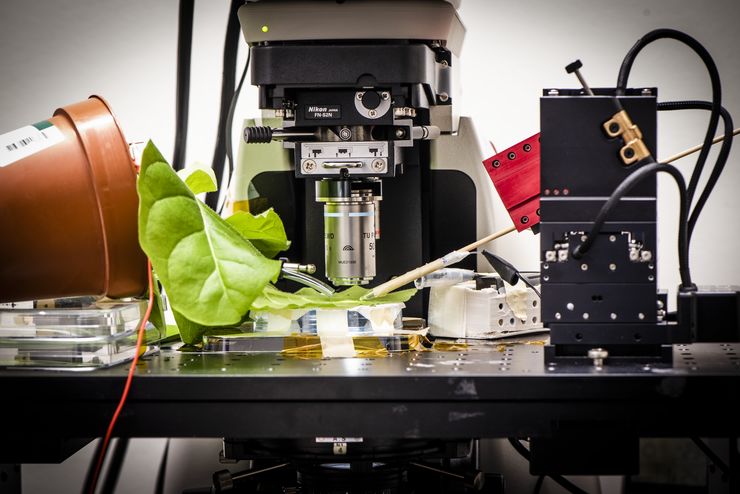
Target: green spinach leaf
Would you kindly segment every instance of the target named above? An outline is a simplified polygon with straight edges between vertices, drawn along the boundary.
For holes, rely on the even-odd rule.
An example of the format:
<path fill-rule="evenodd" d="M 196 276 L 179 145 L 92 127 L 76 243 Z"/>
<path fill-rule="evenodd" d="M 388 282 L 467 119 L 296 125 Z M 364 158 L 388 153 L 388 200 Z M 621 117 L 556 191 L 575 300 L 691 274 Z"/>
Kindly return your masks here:
<path fill-rule="evenodd" d="M 282 263 L 265 258 L 254 246 L 212 210 L 196 198 L 193 193 L 166 162 L 151 141 L 144 150 L 137 188 L 140 196 L 139 217 L 139 238 L 142 248 L 149 257 L 168 295 L 172 308 L 190 322 L 204 326 L 224 326 L 239 323 L 255 299 L 269 282 L 277 279 Z"/>
<path fill-rule="evenodd" d="M 243 236 L 252 242 L 251 243 L 267 257 L 271 258 L 280 252 L 287 250 L 290 246 L 290 242 L 287 238 L 282 221 L 276 212 L 271 208 L 257 216 L 244 211 L 238 211 L 225 220 Z"/>
<path fill-rule="evenodd" d="M 303 288 L 294 293 L 289 293 L 281 291 L 272 285 L 268 285 L 252 304 L 252 310 L 270 310 L 295 309 L 315 307 L 345 309 L 359 306 L 376 305 L 391 303 L 406 302 L 417 292 L 414 288 L 390 293 L 382 297 L 374 298 L 369 301 L 360 301 L 361 297 L 371 290 L 357 286 L 353 286 L 341 292 L 338 292 L 331 296 L 324 295 L 310 288 Z"/>
<path fill-rule="evenodd" d="M 218 190 L 216 177 L 213 169 L 204 165 L 193 165 L 195 166 L 187 167 L 177 172 L 177 174 L 185 183 L 192 192 L 196 194 L 211 192 Z"/>

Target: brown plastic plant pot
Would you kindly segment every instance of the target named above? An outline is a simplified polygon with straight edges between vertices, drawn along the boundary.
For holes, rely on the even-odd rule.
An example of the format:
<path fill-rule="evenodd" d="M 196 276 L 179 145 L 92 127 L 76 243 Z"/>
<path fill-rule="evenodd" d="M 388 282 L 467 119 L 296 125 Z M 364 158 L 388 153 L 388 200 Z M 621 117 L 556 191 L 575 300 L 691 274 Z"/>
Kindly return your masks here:
<path fill-rule="evenodd" d="M 138 196 L 136 190 L 136 169 L 127 143 L 108 105 L 101 97 L 92 96 L 87 100 L 58 109 L 48 121 L 61 132 L 60 142 L 0 168 L 0 302 L 89 295 L 107 296 L 113 298 L 142 295 L 147 287 L 146 257 L 139 247 L 137 229 Z"/>

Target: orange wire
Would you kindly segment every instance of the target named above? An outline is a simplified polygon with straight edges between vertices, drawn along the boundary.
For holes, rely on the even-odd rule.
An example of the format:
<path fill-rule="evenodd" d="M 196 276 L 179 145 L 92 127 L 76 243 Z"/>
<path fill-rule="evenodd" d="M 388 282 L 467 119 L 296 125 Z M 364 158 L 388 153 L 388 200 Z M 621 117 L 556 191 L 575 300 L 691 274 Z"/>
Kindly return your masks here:
<path fill-rule="evenodd" d="M 96 465 L 95 471 L 90 486 L 89 494 L 94 494 L 98 478 L 100 474 L 112 433 L 118 418 L 127 398 L 135 371 L 144 337 L 145 329 L 152 311 L 154 298 L 153 281 L 151 261 L 148 258 L 147 263 L 149 291 L 149 296 L 147 309 L 139 327 L 134 358 L 131 363 L 126 382 L 120 400 L 107 429 Z"/>

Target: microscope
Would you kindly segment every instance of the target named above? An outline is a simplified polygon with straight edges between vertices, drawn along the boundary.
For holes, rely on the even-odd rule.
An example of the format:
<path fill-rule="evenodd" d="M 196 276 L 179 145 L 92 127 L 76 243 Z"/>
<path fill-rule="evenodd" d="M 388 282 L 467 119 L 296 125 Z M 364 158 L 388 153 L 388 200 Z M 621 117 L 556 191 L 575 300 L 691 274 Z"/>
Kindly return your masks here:
<path fill-rule="evenodd" d="M 259 88 L 259 103 L 264 119 L 245 126 L 236 167 L 234 204 L 255 214 L 272 206 L 281 216 L 292 244 L 286 256 L 311 263 L 335 286 L 378 284 L 469 243 L 493 230 L 489 211 L 494 191 L 482 168 L 476 136 L 469 119 L 457 117 L 453 111 L 454 94 L 453 71 L 461 50 L 465 30 L 456 12 L 460 1 L 430 0 L 277 1 L 265 0 L 245 3 L 238 13 L 244 37 L 250 46 L 252 84 Z M 426 305 L 420 293 L 407 303 L 408 311 L 421 316 Z M 474 259 L 468 259 L 462 267 L 476 268 Z"/>

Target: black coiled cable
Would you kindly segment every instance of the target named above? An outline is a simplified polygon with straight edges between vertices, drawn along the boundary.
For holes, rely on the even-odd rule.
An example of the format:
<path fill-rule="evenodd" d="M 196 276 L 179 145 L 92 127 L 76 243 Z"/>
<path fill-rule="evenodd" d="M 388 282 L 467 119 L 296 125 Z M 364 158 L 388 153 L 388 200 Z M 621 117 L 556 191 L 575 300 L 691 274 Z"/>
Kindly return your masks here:
<path fill-rule="evenodd" d="M 700 214 L 720 176 L 725 166 L 732 146 L 734 125 L 731 115 L 724 107 L 720 107 L 720 114 L 723 120 L 724 132 L 724 138 L 716 161 L 705 186 L 696 203 L 690 213 L 688 221 L 688 241 L 690 245 L 692 235 Z M 712 103 L 704 101 L 673 101 L 659 103 L 657 107 L 659 111 L 688 110 L 712 110 Z M 697 182 L 699 179 L 700 170 L 696 167 L 692 173 L 691 182 Z"/>
<path fill-rule="evenodd" d="M 692 176 L 687 190 L 689 203 L 692 204 L 698 181 L 709 153 L 718 125 L 721 108 L 721 86 L 719 74 L 716 65 L 708 51 L 697 40 L 685 33 L 671 29 L 658 29 L 648 33 L 637 41 L 625 56 L 619 71 L 616 89 L 617 96 L 624 95 L 633 63 L 639 52 L 649 44 L 659 39 L 671 39 L 681 42 L 691 48 L 701 59 L 705 65 L 709 74 L 712 90 L 711 114 L 705 139 Z"/>

